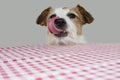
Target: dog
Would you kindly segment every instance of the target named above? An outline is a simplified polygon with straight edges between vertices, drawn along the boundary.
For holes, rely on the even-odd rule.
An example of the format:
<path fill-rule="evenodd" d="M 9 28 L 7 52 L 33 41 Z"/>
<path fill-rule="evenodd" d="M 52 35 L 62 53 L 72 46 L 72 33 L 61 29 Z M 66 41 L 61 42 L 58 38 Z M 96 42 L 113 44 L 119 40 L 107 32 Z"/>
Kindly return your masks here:
<path fill-rule="evenodd" d="M 94 20 L 94 18 L 92 16 L 86 9 L 79 5 L 76 6 L 70 9 L 66 7 L 53 9 L 52 7 L 49 7 L 42 12 L 38 17 L 36 21 L 37 24 L 43 26 L 47 26 L 48 32 L 48 44 L 53 45 L 69 45 L 73 44 L 86 43 L 86 39 L 85 41 L 84 36 L 82 33 L 82 26 L 86 24 L 87 23 L 89 24 L 93 22 Z"/>

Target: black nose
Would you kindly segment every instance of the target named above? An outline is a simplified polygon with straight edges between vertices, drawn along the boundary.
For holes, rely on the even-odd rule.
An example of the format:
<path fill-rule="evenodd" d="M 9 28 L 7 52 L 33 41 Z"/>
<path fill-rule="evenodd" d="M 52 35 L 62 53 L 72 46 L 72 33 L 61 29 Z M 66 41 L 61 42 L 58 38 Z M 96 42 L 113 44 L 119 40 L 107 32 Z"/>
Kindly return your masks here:
<path fill-rule="evenodd" d="M 56 19 L 54 23 L 55 23 L 56 27 L 60 29 L 64 29 L 66 25 L 66 21 L 62 18 L 58 18 L 60 19 Z"/>

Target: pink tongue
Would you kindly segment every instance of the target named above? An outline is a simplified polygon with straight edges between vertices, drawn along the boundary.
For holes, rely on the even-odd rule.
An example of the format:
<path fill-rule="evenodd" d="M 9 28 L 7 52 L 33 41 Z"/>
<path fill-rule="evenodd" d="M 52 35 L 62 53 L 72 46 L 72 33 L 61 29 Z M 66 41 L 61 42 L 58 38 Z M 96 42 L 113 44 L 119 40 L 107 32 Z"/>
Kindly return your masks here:
<path fill-rule="evenodd" d="M 60 19 L 57 17 L 50 19 L 48 23 L 48 28 L 50 32 L 54 34 L 58 34 L 64 30 L 62 30 L 57 28 L 54 23 L 56 19 Z"/>

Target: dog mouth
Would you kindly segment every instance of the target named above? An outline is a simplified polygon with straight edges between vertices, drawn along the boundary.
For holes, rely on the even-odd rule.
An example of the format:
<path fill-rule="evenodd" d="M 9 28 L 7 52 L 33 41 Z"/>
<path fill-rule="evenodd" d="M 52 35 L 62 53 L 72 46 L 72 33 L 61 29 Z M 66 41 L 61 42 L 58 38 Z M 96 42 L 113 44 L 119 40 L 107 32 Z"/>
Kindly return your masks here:
<path fill-rule="evenodd" d="M 57 37 L 65 37 L 69 34 L 68 33 L 67 31 L 64 31 L 57 34 L 53 34 Z"/>
<path fill-rule="evenodd" d="M 47 25 L 48 27 L 49 32 L 57 37 L 65 37 L 69 34 L 68 33 L 66 30 L 67 26 L 66 22 L 63 18 L 55 17 L 53 18 L 51 18 L 48 23 Z"/>

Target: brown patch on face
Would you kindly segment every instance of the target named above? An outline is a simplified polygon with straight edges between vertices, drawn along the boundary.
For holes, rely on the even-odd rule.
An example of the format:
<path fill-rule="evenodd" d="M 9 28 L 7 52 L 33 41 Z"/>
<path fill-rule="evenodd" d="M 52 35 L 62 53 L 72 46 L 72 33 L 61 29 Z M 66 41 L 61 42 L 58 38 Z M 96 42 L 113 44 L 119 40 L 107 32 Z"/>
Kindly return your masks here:
<path fill-rule="evenodd" d="M 36 23 L 42 26 L 47 26 L 47 18 L 50 13 L 51 13 L 52 9 L 53 8 L 49 7 L 43 11 L 39 16 L 37 19 Z"/>
<path fill-rule="evenodd" d="M 70 13 L 77 13 L 75 15 L 77 16 L 73 19 L 71 19 L 74 24 L 75 24 L 77 31 L 77 35 L 81 35 L 82 33 L 82 27 L 84 20 L 83 22 L 83 17 L 82 16 L 77 8 L 72 8 L 71 10 L 70 8 Z"/>
<path fill-rule="evenodd" d="M 74 24 L 76 25 L 77 31 L 77 35 L 82 35 L 82 24 L 81 26 L 79 22 L 74 20 Z"/>
<path fill-rule="evenodd" d="M 76 15 L 77 16 L 73 19 L 71 19 L 76 26 L 78 36 L 79 35 L 83 34 L 82 33 L 82 26 L 87 23 L 89 24 L 93 22 L 94 19 L 90 13 L 85 10 L 82 6 L 78 5 L 77 6 L 71 9 L 70 10 L 71 13 L 75 13 Z"/>

